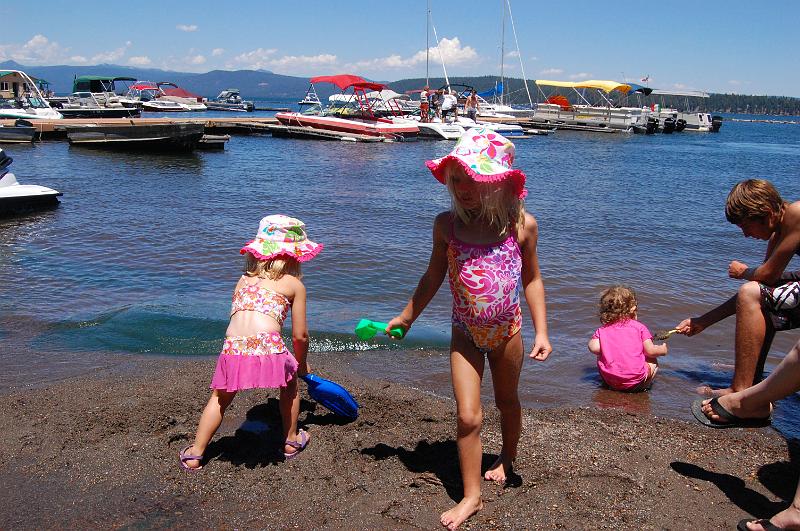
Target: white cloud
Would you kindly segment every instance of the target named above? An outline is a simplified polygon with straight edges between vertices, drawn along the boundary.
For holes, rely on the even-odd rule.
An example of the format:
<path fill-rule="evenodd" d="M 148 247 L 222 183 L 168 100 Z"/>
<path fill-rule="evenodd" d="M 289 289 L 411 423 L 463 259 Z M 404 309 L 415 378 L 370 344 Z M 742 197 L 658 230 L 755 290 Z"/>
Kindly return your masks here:
<path fill-rule="evenodd" d="M 740 86 L 744 83 L 742 81 L 738 80 L 729 80 L 728 83 L 733 86 Z"/>
<path fill-rule="evenodd" d="M 193 24 L 189 25 L 183 24 L 179 24 L 176 26 L 176 30 L 177 29 L 184 32 L 194 32 L 198 30 L 198 26 Z"/>
<path fill-rule="evenodd" d="M 205 63 L 206 61 L 206 57 L 202 55 L 197 55 L 189 58 L 189 63 L 195 65 L 201 65 Z"/>
<path fill-rule="evenodd" d="M 84 64 L 88 63 L 88 59 L 84 56 L 76 55 L 77 56 L 72 56 L 69 58 L 70 62 L 80 64 Z"/>
<path fill-rule="evenodd" d="M 431 61 L 438 62 L 443 60 L 446 66 L 457 65 L 473 62 L 478 58 L 477 52 L 471 46 L 462 46 L 459 38 L 455 37 L 451 39 L 442 38 L 439 42 L 438 46 L 429 48 L 428 53 Z M 368 59 L 355 62 L 346 66 L 356 70 L 405 69 L 426 63 L 426 51 L 422 50 L 409 57 L 404 58 L 397 54 L 380 58 Z"/>
<path fill-rule="evenodd" d="M 276 69 L 286 73 L 306 73 L 311 69 L 324 68 L 332 66 L 337 63 L 337 56 L 330 54 L 321 54 L 313 56 L 298 56 L 290 55 L 279 57 L 275 57 L 277 49 L 266 49 L 258 48 L 258 49 L 238 55 L 228 67 L 233 67 L 255 69 Z"/>
<path fill-rule="evenodd" d="M 539 71 L 540 75 L 559 75 L 564 73 L 564 70 L 559 68 L 550 68 Z"/>
<path fill-rule="evenodd" d="M 688 87 L 687 85 L 680 83 L 674 83 L 673 86 L 674 89 L 678 90 L 687 89 Z"/>
<path fill-rule="evenodd" d="M 152 62 L 150 58 L 146 56 L 136 56 L 128 58 L 128 64 L 135 66 L 146 66 L 151 64 Z"/>
<path fill-rule="evenodd" d="M 518 51 L 514 50 L 506 53 L 506 57 L 513 58 L 520 57 L 520 53 Z"/>
<path fill-rule="evenodd" d="M 36 34 L 28 41 L 22 45 L 16 43 L 6 44 L 0 44 L 0 58 L 9 59 L 25 64 L 46 64 L 63 60 L 69 49 L 63 48 L 56 42 L 52 42 L 46 37 L 40 34 Z"/>
<path fill-rule="evenodd" d="M 114 50 L 109 51 L 105 52 L 101 52 L 95 55 L 91 59 L 92 64 L 104 63 L 108 63 L 112 62 L 117 61 L 123 57 L 127 51 L 132 45 L 132 41 L 126 41 L 125 45 Z"/>
<path fill-rule="evenodd" d="M 212 50 L 212 55 L 213 57 L 217 57 L 222 56 L 225 50 L 222 48 L 216 48 Z"/>
<path fill-rule="evenodd" d="M 574 74 L 569 76 L 569 78 L 573 80 L 588 79 L 593 77 L 593 74 L 589 73 L 582 72 L 580 73 Z"/>

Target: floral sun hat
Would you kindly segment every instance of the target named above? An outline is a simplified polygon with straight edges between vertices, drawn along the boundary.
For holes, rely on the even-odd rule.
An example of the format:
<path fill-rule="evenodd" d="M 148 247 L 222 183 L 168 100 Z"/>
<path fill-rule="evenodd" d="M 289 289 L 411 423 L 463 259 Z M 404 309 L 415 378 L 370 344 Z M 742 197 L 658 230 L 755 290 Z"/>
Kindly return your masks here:
<path fill-rule="evenodd" d="M 523 198 L 528 194 L 524 187 L 526 178 L 524 173 L 520 170 L 512 168 L 515 152 L 515 147 L 513 143 L 501 135 L 484 126 L 469 128 L 459 139 L 451 153 L 440 159 L 427 161 L 426 165 L 440 183 L 446 184 L 445 168 L 448 162 L 454 161 L 460 164 L 468 175 L 477 182 L 501 182 L 511 178 L 518 197 Z"/>
<path fill-rule="evenodd" d="M 315 243 L 308 239 L 305 230 L 305 223 L 295 218 L 279 214 L 267 216 L 261 219 L 255 239 L 248 243 L 240 250 L 240 254 L 251 253 L 258 259 L 266 260 L 281 256 L 291 257 L 301 262 L 309 261 L 323 249 L 323 244 Z"/>

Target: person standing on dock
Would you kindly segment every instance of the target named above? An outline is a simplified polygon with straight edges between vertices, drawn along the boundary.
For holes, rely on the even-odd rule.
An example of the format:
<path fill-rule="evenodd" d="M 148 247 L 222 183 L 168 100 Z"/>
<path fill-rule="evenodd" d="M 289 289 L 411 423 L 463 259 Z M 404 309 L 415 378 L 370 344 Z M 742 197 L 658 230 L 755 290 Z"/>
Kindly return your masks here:
<path fill-rule="evenodd" d="M 420 94 L 420 118 L 421 122 L 425 123 L 429 121 L 429 112 L 430 108 L 429 101 L 429 86 L 426 85 L 423 89 Z"/>
<path fill-rule="evenodd" d="M 476 121 L 478 108 L 478 101 L 475 89 L 472 89 L 469 95 L 466 99 L 464 106 L 467 117 L 473 121 Z"/>

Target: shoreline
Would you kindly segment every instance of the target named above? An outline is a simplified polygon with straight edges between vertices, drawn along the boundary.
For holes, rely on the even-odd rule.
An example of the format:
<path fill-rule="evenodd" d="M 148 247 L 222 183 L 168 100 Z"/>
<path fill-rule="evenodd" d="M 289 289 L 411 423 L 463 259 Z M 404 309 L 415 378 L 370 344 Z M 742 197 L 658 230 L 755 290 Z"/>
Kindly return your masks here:
<path fill-rule="evenodd" d="M 276 390 L 242 392 L 236 397 L 207 453 L 209 461 L 201 472 L 189 473 L 179 468 L 178 449 L 189 444 L 206 401 L 214 360 L 136 359 L 135 370 L 113 367 L 35 388 L 5 393 L 0 474 L 5 502 L 0 514 L 0 528 L 177 527 L 360 529 L 439 529 L 438 516 L 461 497 L 455 438 L 455 403 L 418 390 L 356 375 L 336 356 L 321 354 L 315 358 L 314 371 L 345 386 L 361 405 L 359 419 L 347 424 L 309 400 L 303 384 L 300 423 L 311 433 L 311 443 L 298 459 L 285 463 L 276 451 L 280 429 Z M 782 509 L 793 496 L 798 474 L 797 445 L 769 429 L 712 430 L 693 423 L 612 409 L 523 409 L 523 432 L 515 477 L 506 488 L 484 482 L 485 509 L 464 524 L 461 529 L 731 528 L 746 516 L 767 517 Z M 500 451 L 499 420 L 493 404 L 485 403 L 484 469 Z"/>

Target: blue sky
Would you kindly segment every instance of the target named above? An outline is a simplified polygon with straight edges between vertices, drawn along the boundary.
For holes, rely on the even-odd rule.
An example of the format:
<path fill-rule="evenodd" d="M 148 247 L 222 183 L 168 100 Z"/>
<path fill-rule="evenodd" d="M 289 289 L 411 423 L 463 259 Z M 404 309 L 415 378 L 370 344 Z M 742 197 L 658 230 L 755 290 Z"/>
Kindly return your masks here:
<path fill-rule="evenodd" d="M 261 1 L 147 0 L 77 3 L 48 0 L 33 2 L 0 1 L 0 61 L 11 59 L 26 65 L 75 65 L 77 75 L 81 66 L 107 63 L 200 73 L 216 69 L 266 69 L 277 73 L 305 77 L 327 74 L 352 73 L 383 81 L 425 76 L 426 0 L 360 1 L 344 0 Z M 518 56 L 510 21 L 506 21 L 505 74 L 520 77 L 557 80 L 603 79 L 637 81 L 648 75 L 650 87 L 800 97 L 800 2 L 781 0 L 760 3 L 740 0 L 621 2 L 579 0 L 511 0 L 511 7 L 519 44 Z M 438 48 L 431 30 L 430 76 L 442 76 L 440 51 L 450 75 L 500 75 L 503 0 L 430 0 L 432 18 L 439 40 Z"/>

